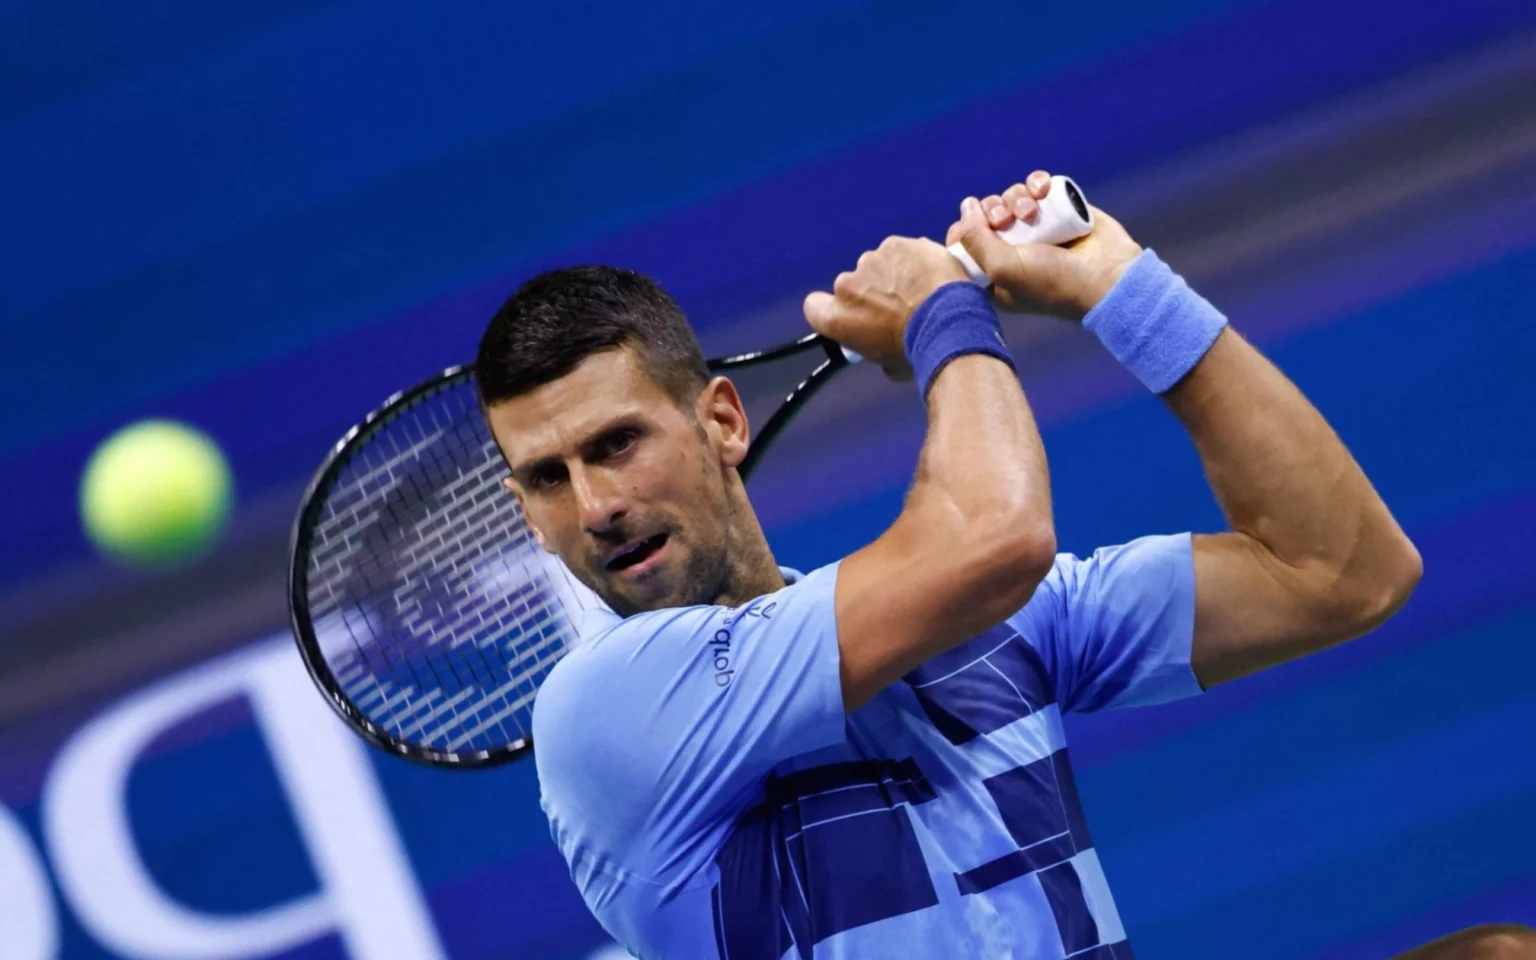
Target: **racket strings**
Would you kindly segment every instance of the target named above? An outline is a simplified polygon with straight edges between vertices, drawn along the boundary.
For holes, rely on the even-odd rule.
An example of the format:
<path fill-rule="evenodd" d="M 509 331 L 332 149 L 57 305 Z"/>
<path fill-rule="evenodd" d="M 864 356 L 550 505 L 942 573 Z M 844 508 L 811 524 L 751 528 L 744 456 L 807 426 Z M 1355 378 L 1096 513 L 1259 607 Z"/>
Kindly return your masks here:
<path fill-rule="evenodd" d="M 476 767 L 509 759 L 529 747 L 535 693 L 561 657 L 579 642 L 574 617 L 603 603 L 537 543 L 514 497 L 503 488 L 506 467 L 482 417 L 471 371 L 459 367 L 396 398 L 346 437 L 325 466 L 301 509 L 291 596 L 296 630 L 310 670 L 349 723 L 372 740 L 398 753 L 433 762 Z M 813 336 L 762 351 L 711 361 L 711 368 L 742 378 L 753 398 L 778 405 L 759 431 L 742 476 L 783 426 L 843 363 L 826 360 L 807 378 L 805 365 L 825 349 Z"/>
<path fill-rule="evenodd" d="M 320 650 L 343 696 L 372 724 L 392 738 L 444 753 L 491 750 L 528 737 L 534 694 L 554 663 L 577 641 L 573 615 L 597 603 L 560 563 L 542 553 L 502 480 L 506 470 L 478 409 L 471 382 L 463 380 L 428 393 L 383 422 L 334 477 L 312 537 L 306 586 Z"/>

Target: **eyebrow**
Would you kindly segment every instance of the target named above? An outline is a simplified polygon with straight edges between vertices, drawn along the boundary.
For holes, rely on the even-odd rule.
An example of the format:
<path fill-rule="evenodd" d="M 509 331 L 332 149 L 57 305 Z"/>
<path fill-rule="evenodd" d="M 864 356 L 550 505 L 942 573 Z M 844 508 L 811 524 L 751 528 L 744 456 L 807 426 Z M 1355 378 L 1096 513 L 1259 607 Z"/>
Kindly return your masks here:
<path fill-rule="evenodd" d="M 585 460 L 598 444 L 615 432 L 626 429 L 644 429 L 636 413 L 625 413 L 603 425 L 577 443 L 577 450 Z M 512 465 L 511 472 L 521 483 L 526 483 L 528 477 L 542 468 L 563 464 L 563 458 L 555 454 L 533 460 L 526 464 Z"/>

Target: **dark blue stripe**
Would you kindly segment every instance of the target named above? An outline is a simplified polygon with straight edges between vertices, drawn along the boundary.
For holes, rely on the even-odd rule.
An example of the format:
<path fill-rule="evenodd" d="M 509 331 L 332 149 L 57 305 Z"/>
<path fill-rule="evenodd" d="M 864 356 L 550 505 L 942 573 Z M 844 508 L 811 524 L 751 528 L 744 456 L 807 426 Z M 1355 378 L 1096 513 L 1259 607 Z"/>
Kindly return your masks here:
<path fill-rule="evenodd" d="M 939 901 L 906 808 L 898 808 L 808 828 L 788 841 L 785 852 L 802 884 L 809 909 L 809 926 L 796 931 L 795 941 L 804 948 L 855 927 L 927 909 Z"/>
<path fill-rule="evenodd" d="M 913 758 L 899 760 L 882 759 L 843 762 L 809 768 L 770 778 L 765 788 L 768 804 L 784 804 L 846 788 L 871 786 L 894 791 L 904 802 L 921 803 L 933 799 L 935 793 Z"/>
<path fill-rule="evenodd" d="M 1086 902 L 1075 866 L 1069 861 L 1043 871 L 1039 875 L 1039 880 L 1056 919 L 1064 950 L 1069 954 L 1075 954 L 1099 943 L 1098 929 Z"/>
<path fill-rule="evenodd" d="M 1076 853 L 1071 837 L 1064 835 L 1027 848 L 1011 852 L 970 870 L 954 875 L 961 895 L 981 893 L 1007 882 L 1065 861 Z"/>
<path fill-rule="evenodd" d="M 1010 834 L 1020 847 L 1027 847 L 1049 837 L 1064 833 L 1068 834 L 1068 843 L 1075 843 L 1074 826 L 1078 835 L 1086 836 L 1080 811 L 1067 812 L 1066 796 L 1061 788 L 1058 767 L 1066 767 L 1065 751 L 1058 751 L 1053 755 L 1023 766 L 1017 767 L 983 780 L 983 785 L 995 803 Z"/>
<path fill-rule="evenodd" d="M 768 781 L 768 801 L 741 817 L 715 860 L 720 873 L 715 911 L 719 936 L 731 960 L 779 957 L 792 943 L 802 958 L 808 958 L 814 944 L 845 930 L 927 908 L 939 902 L 905 805 L 930 801 L 935 795 L 913 759 L 853 761 L 800 770 Z"/>
<path fill-rule="evenodd" d="M 1066 813 L 1068 829 L 1074 842 L 1079 850 L 1085 850 L 1093 845 L 1086 822 L 1071 765 L 1068 750 L 1064 748 L 1050 757 L 1062 806 Z"/>
<path fill-rule="evenodd" d="M 958 745 L 1011 724 L 1054 702 L 1054 688 L 1038 654 L 1010 627 L 1003 623 L 924 664 L 905 676 L 926 716 L 950 743 Z"/>

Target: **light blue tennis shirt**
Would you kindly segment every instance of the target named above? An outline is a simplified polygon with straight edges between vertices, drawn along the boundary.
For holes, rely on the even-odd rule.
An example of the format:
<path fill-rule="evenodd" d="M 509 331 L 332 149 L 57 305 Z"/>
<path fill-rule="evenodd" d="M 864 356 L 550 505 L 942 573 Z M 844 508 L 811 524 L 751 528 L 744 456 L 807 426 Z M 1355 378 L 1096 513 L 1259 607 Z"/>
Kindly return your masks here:
<path fill-rule="evenodd" d="M 825 566 L 741 607 L 676 608 L 583 624 L 584 641 L 556 667 L 540 691 L 532 724 L 543 805 L 581 895 L 606 930 L 636 957 L 675 960 L 836 960 L 972 958 L 1131 960 L 1132 955 L 1082 816 L 1067 757 L 1061 713 L 1154 704 L 1199 693 L 1190 662 L 1194 609 L 1193 559 L 1188 534 L 1145 538 L 1080 559 L 1063 554 L 1027 605 L 1004 623 L 921 667 L 851 714 L 843 711 L 834 602 L 838 565 Z"/>

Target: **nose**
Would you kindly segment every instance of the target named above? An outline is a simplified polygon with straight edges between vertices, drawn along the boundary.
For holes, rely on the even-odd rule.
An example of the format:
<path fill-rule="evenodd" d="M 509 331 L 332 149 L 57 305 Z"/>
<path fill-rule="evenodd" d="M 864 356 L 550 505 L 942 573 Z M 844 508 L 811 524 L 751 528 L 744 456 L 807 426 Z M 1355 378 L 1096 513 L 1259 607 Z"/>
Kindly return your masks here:
<path fill-rule="evenodd" d="M 611 533 L 627 514 L 627 501 L 621 487 L 601 470 L 580 469 L 572 473 L 571 480 L 579 511 L 579 518 L 584 530 L 595 536 L 602 537 Z"/>

